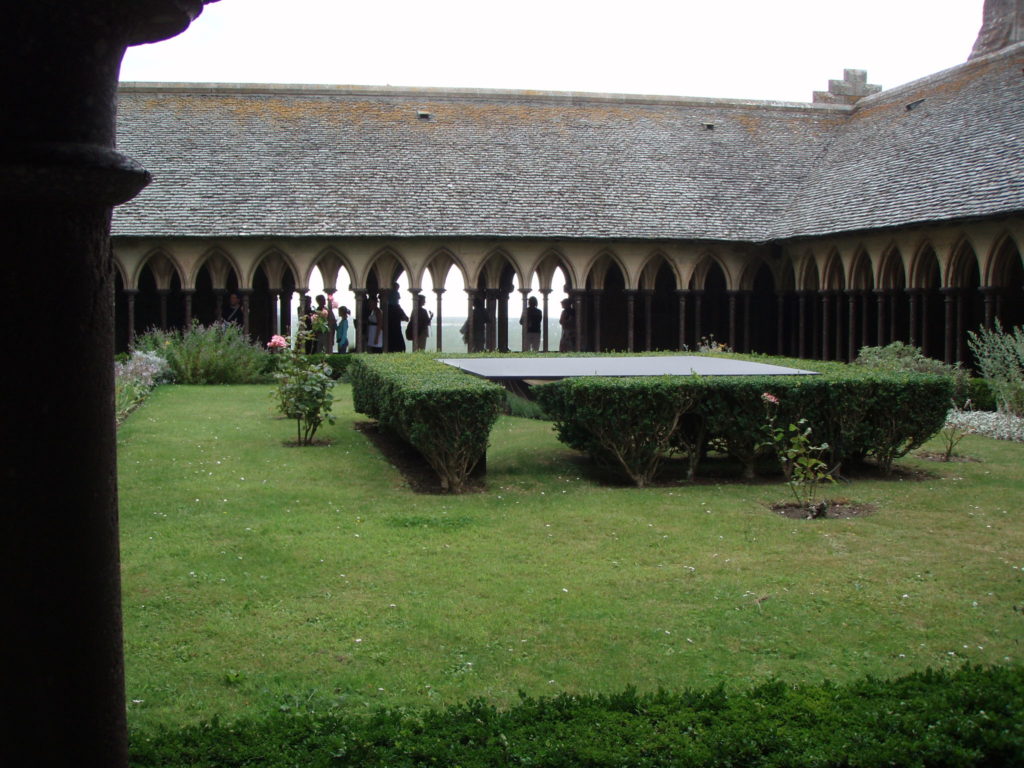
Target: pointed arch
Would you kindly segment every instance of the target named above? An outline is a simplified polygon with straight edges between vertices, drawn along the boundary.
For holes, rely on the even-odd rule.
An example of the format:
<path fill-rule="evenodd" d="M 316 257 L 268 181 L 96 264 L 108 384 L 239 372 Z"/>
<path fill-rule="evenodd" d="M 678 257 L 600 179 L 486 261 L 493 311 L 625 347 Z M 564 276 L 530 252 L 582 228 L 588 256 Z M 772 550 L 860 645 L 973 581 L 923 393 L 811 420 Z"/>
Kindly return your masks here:
<path fill-rule="evenodd" d="M 325 288 L 336 288 L 337 275 L 343 267 L 346 271 L 350 280 L 354 282 L 358 279 L 350 259 L 341 251 L 333 246 L 326 246 L 315 257 L 304 274 L 300 275 L 297 270 L 293 271 L 297 279 L 301 278 L 303 286 L 308 287 L 314 270 L 318 270 Z"/>
<path fill-rule="evenodd" d="M 842 260 L 838 251 L 832 250 L 826 259 L 822 288 L 829 291 L 840 291 L 845 290 L 846 282 L 845 271 L 843 267 Z"/>
<path fill-rule="evenodd" d="M 392 284 L 401 273 L 411 274 L 408 264 L 400 252 L 390 246 L 385 246 L 377 251 L 370 260 L 366 268 L 366 272 L 360 277 L 361 286 L 369 289 L 372 285 L 375 290 L 390 289 Z"/>
<path fill-rule="evenodd" d="M 1007 288 L 1012 287 L 1017 280 L 1018 271 L 1024 266 L 1021 246 L 1016 241 L 1011 234 L 1007 232 L 1001 235 L 993 247 L 993 256 L 989 263 L 988 273 L 983 277 L 985 286 Z"/>
<path fill-rule="evenodd" d="M 558 248 L 548 248 L 540 256 L 535 263 L 527 272 L 531 284 L 533 275 L 537 274 L 540 290 L 552 289 L 555 274 L 560 267 L 567 282 L 570 286 L 577 286 L 581 283 L 570 262 Z"/>
<path fill-rule="evenodd" d="M 1024 263 L 1019 244 L 1010 236 L 1006 234 L 1000 241 L 994 250 L 984 293 L 986 327 L 993 327 L 997 319 L 1004 329 L 1024 325 Z"/>
<path fill-rule="evenodd" d="M 298 270 L 289 254 L 276 246 L 272 246 L 261 253 L 254 262 L 250 273 L 247 277 L 247 284 L 252 285 L 256 274 L 262 269 L 266 277 L 270 290 L 281 290 L 286 279 L 286 275 L 290 273 L 292 286 L 296 284 L 298 279 Z"/>
<path fill-rule="evenodd" d="M 213 289 L 222 291 L 241 287 L 241 278 L 243 272 L 238 263 L 230 253 L 219 246 L 212 246 L 196 261 L 191 278 L 191 285 L 196 286 L 201 272 L 205 268 L 209 273 Z M 234 285 L 230 285 L 232 274 L 234 278 Z"/>
<path fill-rule="evenodd" d="M 799 278 L 797 286 L 798 290 L 807 291 L 815 291 L 819 290 L 821 284 L 820 273 L 817 262 L 812 252 L 808 251 L 801 260 L 801 263 L 795 268 Z"/>
<path fill-rule="evenodd" d="M 589 262 L 583 272 L 582 285 L 589 287 L 600 289 L 603 285 L 605 277 L 610 266 L 614 264 L 621 274 L 624 280 L 625 290 L 634 289 L 631 275 L 624 262 L 615 251 L 609 248 L 601 248 Z"/>
<path fill-rule="evenodd" d="M 682 276 L 675 261 L 669 258 L 667 254 L 661 249 L 655 249 L 646 257 L 639 271 L 638 287 L 642 290 L 649 289 L 653 291 L 659 274 L 666 268 L 671 272 L 674 284 L 678 287 L 683 285 Z"/>
<path fill-rule="evenodd" d="M 903 256 L 897 245 L 891 244 L 884 252 L 879 266 L 877 286 L 881 290 L 904 290 L 907 284 L 906 273 Z"/>
<path fill-rule="evenodd" d="M 713 251 L 706 251 L 700 258 L 691 278 L 689 287 L 693 290 L 706 290 L 709 276 L 713 275 L 716 269 L 720 272 L 726 286 L 732 285 L 732 277 L 726 263 Z"/>
<path fill-rule="evenodd" d="M 980 271 L 981 265 L 975 248 L 969 237 L 963 236 L 957 243 L 953 249 L 946 273 L 943 287 L 952 288 L 963 288 L 968 287 L 973 283 L 980 281 Z"/>
<path fill-rule="evenodd" d="M 850 271 L 849 288 L 853 291 L 870 291 L 874 289 L 876 282 L 870 257 L 864 249 L 860 248 L 855 254 Z"/>
<path fill-rule="evenodd" d="M 157 247 L 148 252 L 139 263 L 134 273 L 132 282 L 137 288 L 139 279 L 145 269 L 149 269 L 153 275 L 157 290 L 170 290 L 172 278 L 177 277 L 179 284 L 184 284 L 184 271 L 170 252 L 161 247 Z"/>
<path fill-rule="evenodd" d="M 937 289 L 942 287 L 942 272 L 935 249 L 929 240 L 924 240 L 919 245 L 911 261 L 908 287 L 915 289 L 929 289 L 933 287 Z"/>

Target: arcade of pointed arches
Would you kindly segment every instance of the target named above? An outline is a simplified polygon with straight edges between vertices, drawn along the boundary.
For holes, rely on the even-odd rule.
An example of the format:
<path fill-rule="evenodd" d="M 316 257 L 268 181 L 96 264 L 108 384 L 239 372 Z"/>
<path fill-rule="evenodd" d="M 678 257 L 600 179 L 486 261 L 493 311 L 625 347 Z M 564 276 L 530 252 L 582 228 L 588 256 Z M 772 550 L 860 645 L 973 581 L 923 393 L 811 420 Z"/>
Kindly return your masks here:
<path fill-rule="evenodd" d="M 127 349 L 135 335 L 151 327 L 171 328 L 219 319 L 227 293 L 236 292 L 244 304 L 246 331 L 259 340 L 290 331 L 292 312 L 318 269 L 326 294 L 349 288 L 356 296 L 356 319 L 368 294 L 387 294 L 402 275 L 414 302 L 430 283 L 437 328 L 432 346 L 441 351 L 442 295 L 453 269 L 466 287 L 467 316 L 476 298 L 482 299 L 487 317 L 485 339 L 469 340 L 478 348 L 508 352 L 509 322 L 517 322 L 532 292 L 527 286 L 537 285 L 544 316 L 542 350 L 553 348 L 548 329 L 557 326 L 560 307 L 548 305 L 553 286 L 562 284 L 575 308 L 575 344 L 578 351 L 692 350 L 711 337 L 737 350 L 831 360 L 851 360 L 861 346 L 903 341 L 922 348 L 927 355 L 950 362 L 970 362 L 966 331 L 1000 322 L 1005 327 L 1024 323 L 1024 219 L 922 229 L 850 238 L 830 238 L 761 245 L 722 243 L 657 243 L 630 241 L 521 241 L 227 240 L 221 241 L 116 239 L 115 243 L 117 348 Z M 352 346 L 362 351 L 365 341 L 357 333 Z"/>

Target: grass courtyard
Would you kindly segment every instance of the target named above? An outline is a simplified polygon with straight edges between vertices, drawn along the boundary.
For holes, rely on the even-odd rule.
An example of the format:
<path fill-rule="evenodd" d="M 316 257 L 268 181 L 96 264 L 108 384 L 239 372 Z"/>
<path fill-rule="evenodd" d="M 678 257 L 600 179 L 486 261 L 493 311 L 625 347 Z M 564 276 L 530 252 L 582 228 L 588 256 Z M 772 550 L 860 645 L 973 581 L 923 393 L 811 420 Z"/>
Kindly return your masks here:
<path fill-rule="evenodd" d="M 908 456 L 894 477 L 860 476 L 827 492 L 876 507 L 872 515 L 846 520 L 792 520 L 773 513 L 766 505 L 788 497 L 780 478 L 635 489 L 605 484 L 541 422 L 503 417 L 492 432 L 487 492 L 455 496 L 417 494 L 359 430 L 347 384 L 335 389 L 337 423 L 320 430 L 329 446 L 289 448 L 295 425 L 275 416 L 270 386 L 162 387 L 118 431 L 127 693 L 132 724 L 175 723 L 307 707 L 431 706 L 480 697 L 499 705 L 517 702 L 521 691 L 533 696 L 558 693 L 746 685 L 775 677 L 790 682 L 840 681 L 971 664 L 1020 664 L 1024 634 L 1023 445 L 968 436 L 958 450 L 976 460 L 946 464 Z"/>

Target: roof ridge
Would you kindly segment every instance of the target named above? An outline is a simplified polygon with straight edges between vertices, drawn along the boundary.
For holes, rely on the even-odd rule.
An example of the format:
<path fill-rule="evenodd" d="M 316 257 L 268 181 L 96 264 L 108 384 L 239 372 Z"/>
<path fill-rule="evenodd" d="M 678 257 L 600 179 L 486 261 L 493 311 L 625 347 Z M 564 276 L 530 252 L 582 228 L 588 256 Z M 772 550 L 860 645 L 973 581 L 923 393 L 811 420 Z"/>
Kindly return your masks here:
<path fill-rule="evenodd" d="M 768 108 L 818 112 L 849 113 L 853 111 L 849 105 L 747 99 L 569 91 L 428 87 L 333 84 L 221 83 L 155 82 L 121 82 L 118 91 L 126 93 L 186 93 L 200 95 L 235 94 L 260 95 L 298 95 L 378 98 L 382 97 L 447 99 L 460 101 L 547 102 L 555 104 L 615 104 L 649 106 L 683 106 Z"/>

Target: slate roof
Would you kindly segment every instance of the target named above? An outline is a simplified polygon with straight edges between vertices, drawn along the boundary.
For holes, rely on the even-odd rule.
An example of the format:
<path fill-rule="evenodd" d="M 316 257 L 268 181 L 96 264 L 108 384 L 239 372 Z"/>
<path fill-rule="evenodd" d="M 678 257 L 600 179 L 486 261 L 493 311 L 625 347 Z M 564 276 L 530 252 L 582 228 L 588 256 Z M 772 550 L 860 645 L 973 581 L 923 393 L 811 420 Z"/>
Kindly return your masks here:
<path fill-rule="evenodd" d="M 582 94 L 315 86 L 125 85 L 120 89 L 119 147 L 153 172 L 154 182 L 137 199 L 115 210 L 114 236 L 171 237 L 456 237 L 682 239 L 754 242 L 1024 210 L 1022 98 L 1022 45 L 866 99 L 852 109 L 844 106 Z M 914 110 L 907 103 L 924 98 Z"/>

